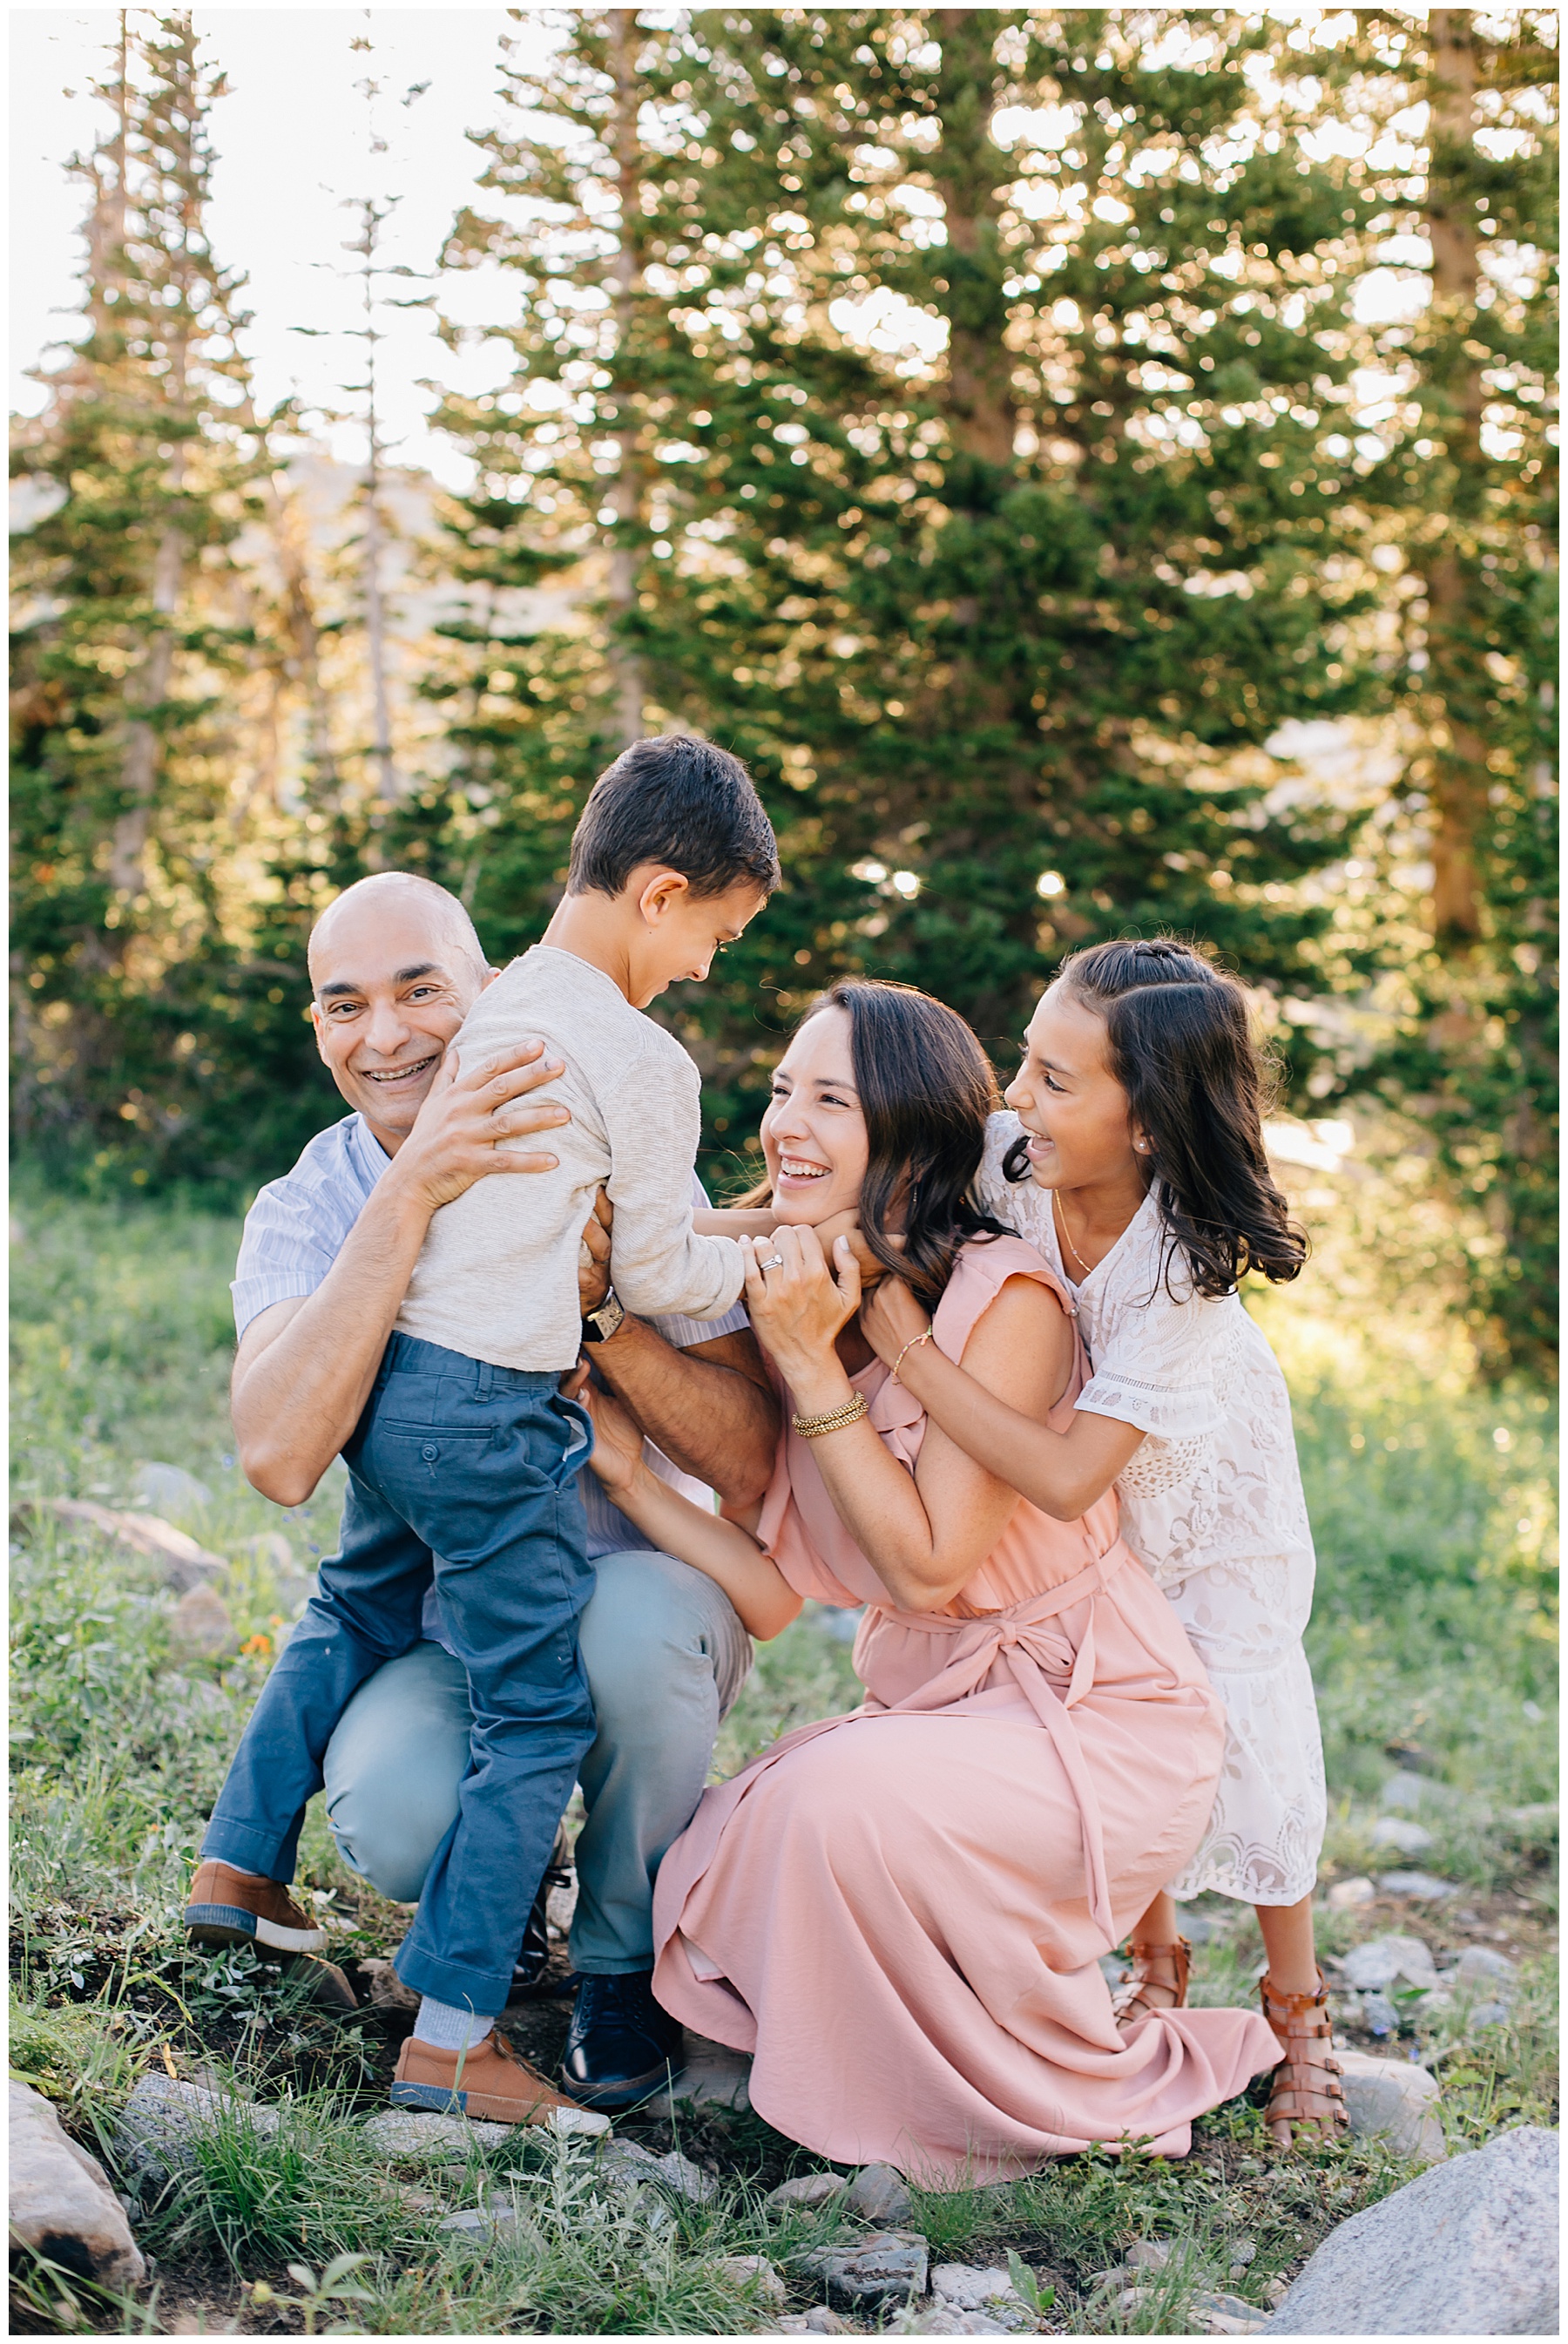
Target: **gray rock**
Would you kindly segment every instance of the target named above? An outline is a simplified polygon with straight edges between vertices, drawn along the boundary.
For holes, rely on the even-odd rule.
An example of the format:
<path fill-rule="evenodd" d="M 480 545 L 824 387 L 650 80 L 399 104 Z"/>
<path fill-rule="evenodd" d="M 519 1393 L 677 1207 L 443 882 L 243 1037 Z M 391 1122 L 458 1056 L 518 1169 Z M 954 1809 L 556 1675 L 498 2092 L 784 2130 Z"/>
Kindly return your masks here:
<path fill-rule="evenodd" d="M 1193 2330 L 1199 2334 L 1224 2336 L 1261 2333 L 1267 2324 L 1266 2317 L 1258 2308 L 1232 2295 L 1199 2290 L 1189 2299 L 1188 2313 Z"/>
<path fill-rule="evenodd" d="M 1375 1822 L 1369 1834 L 1371 1844 L 1375 1847 L 1392 1847 L 1405 1854 L 1421 1854 L 1434 1844 L 1434 1836 L 1425 1826 L 1412 1820 L 1398 1815 L 1383 1815 Z"/>
<path fill-rule="evenodd" d="M 1352 2137 L 1382 2139 L 1400 2156 L 1432 2163 L 1446 2157 L 1446 2140 L 1435 2109 L 1440 2092 L 1437 2081 L 1426 2069 L 1412 2063 L 1345 2049 L 1335 2053 L 1343 2073 L 1343 2088 Z"/>
<path fill-rule="evenodd" d="M 1475 2005 L 1470 2014 L 1470 2024 L 1473 2028 L 1480 2029 L 1507 2024 L 1512 2015 L 1510 2006 L 1503 2002 L 1488 2001 Z"/>
<path fill-rule="evenodd" d="M 114 2288 L 138 2284 L 146 2276 L 144 2259 L 131 2237 L 126 2207 L 113 2190 L 99 2163 L 65 2137 L 52 2104 L 28 2086 L 11 2082 L 9 2120 L 9 2221 L 12 2244 L 24 2246 L 80 2277 Z"/>
<path fill-rule="evenodd" d="M 1399 2013 L 1392 2002 L 1382 1992 L 1368 1992 L 1360 1997 L 1360 2023 L 1376 2036 L 1386 2037 L 1397 2032 L 1399 2025 Z"/>
<path fill-rule="evenodd" d="M 121 2167 L 143 2177 L 158 2189 L 176 2173 L 192 2168 L 197 2162 L 197 2143 L 228 2128 L 261 2140 L 275 2136 L 281 2121 L 280 2111 L 191 2083 L 153 2073 L 137 2080 L 116 2125 L 115 2146 Z"/>
<path fill-rule="evenodd" d="M 719 2257 L 711 2268 L 739 2288 L 744 2290 L 759 2304 L 770 2309 L 782 2308 L 788 2299 L 785 2283 L 767 2258 L 756 2254 Z"/>
<path fill-rule="evenodd" d="M 1002 2335 L 1016 2332 L 1013 2325 L 988 2312 L 967 2311 L 940 2301 L 925 2311 L 904 2312 L 893 2322 L 892 2334 L 948 2336 L 965 2335 Z M 1024 2323 L 1032 2329 L 1035 2323 L 1026 2314 Z"/>
<path fill-rule="evenodd" d="M 290 1541 L 279 1531 L 266 1531 L 254 1536 L 242 1542 L 242 1551 L 250 1556 L 256 1563 L 270 1570 L 281 1580 L 297 1576 L 295 1552 Z"/>
<path fill-rule="evenodd" d="M 1336 1911 L 1352 1909 L 1375 1900 L 1376 1891 L 1372 1880 L 1363 1875 L 1357 1875 L 1334 1884 L 1330 1888 L 1327 1900 L 1330 1909 Z"/>
<path fill-rule="evenodd" d="M 1558 2332 L 1558 2135 L 1538 2127 L 1521 2127 L 1428 2172 L 1335 2229 L 1313 2255 L 1265 2332 L 1306 2335 L 1551 2335 Z"/>
<path fill-rule="evenodd" d="M 832 2173 L 813 2173 L 787 2180 L 773 2190 L 764 2201 L 766 2208 L 777 2213 L 814 2208 L 840 2195 L 848 2186 L 844 2177 Z"/>
<path fill-rule="evenodd" d="M 1129 2247 L 1124 2257 L 1124 2266 L 1129 2272 L 1161 2272 L 1169 2265 L 1173 2250 L 1171 2241 L 1161 2239 L 1140 2239 Z"/>
<path fill-rule="evenodd" d="M 1456 1885 L 1430 1874 L 1417 1870 L 1400 1870 L 1379 1874 L 1379 1884 L 1384 1894 L 1392 1896 L 1435 1902 L 1449 1899 L 1460 1893 Z"/>
<path fill-rule="evenodd" d="M 388 2108 L 367 2118 L 364 2127 L 366 2135 L 385 2156 L 403 2161 L 437 2162 L 467 2157 L 476 2149 L 499 2147 L 511 2137 L 513 2127 L 500 2123 L 471 2120 L 457 2116 Z"/>
<path fill-rule="evenodd" d="M 1423 1990 L 1438 1985 L 1436 1968 L 1428 1947 L 1420 1940 L 1409 1935 L 1389 1935 L 1370 1941 L 1353 1949 L 1339 1965 L 1345 1984 L 1357 1991 L 1385 1990 L 1399 1979 Z"/>
<path fill-rule="evenodd" d="M 213 1586 L 201 1584 L 192 1586 L 181 1598 L 171 1617 L 169 1626 L 171 1642 L 177 1650 L 189 1656 L 210 1659 L 226 1656 L 237 1651 L 239 1639 L 227 1606 Z"/>
<path fill-rule="evenodd" d="M 860 2218 L 890 2228 L 910 2223 L 914 2216 L 914 2204 L 903 2178 L 894 2168 L 883 2164 L 872 2164 L 861 2169 L 849 2185 L 846 2196 L 846 2208 Z"/>
<path fill-rule="evenodd" d="M 749 2081 L 752 2061 L 750 2056 L 709 2039 L 687 2033 L 684 2066 L 667 2091 L 645 2103 L 648 2115 L 671 2115 L 677 2106 L 719 2107 L 739 2112 L 749 2110 Z"/>
<path fill-rule="evenodd" d="M 602 2153 L 601 2169 L 608 2178 L 625 2188 L 636 2189 L 648 2183 L 657 2184 L 692 2203 L 708 2203 L 718 2195 L 718 2184 L 690 2159 L 673 2150 L 658 2157 L 634 2143 L 612 2141 Z"/>
<path fill-rule="evenodd" d="M 930 2274 L 930 2291 L 940 2309 L 955 2314 L 984 2317 L 989 2324 L 986 2330 L 950 2330 L 946 2332 L 1015 2332 L 1036 2328 L 1036 2318 L 1015 2289 L 1008 2270 L 1000 2267 L 980 2268 L 956 2264 L 937 2265 Z"/>
<path fill-rule="evenodd" d="M 91 1500 L 38 1499 L 21 1500 L 11 1514 L 12 1531 L 35 1535 L 39 1517 L 48 1516 L 89 1527 L 112 1542 L 120 1557 L 153 1563 L 162 1582 L 179 1592 L 225 1578 L 229 1567 L 226 1558 L 202 1549 L 186 1532 L 155 1514 L 111 1510 Z"/>
<path fill-rule="evenodd" d="M 829 2308 L 819 2306 L 800 2314 L 785 2314 L 776 2319 L 775 2331 L 781 2334 L 844 2334 L 855 2332 L 848 2322 Z"/>
<path fill-rule="evenodd" d="M 926 2292 L 928 2251 L 924 2237 L 911 2233 L 885 2230 L 858 2241 L 819 2248 L 803 2258 L 802 2270 L 823 2284 L 831 2302 L 842 2309 L 869 2312 L 904 2306 Z"/>
<path fill-rule="evenodd" d="M 437 2226 L 439 2232 L 491 2246 L 516 2231 L 518 2220 L 517 2208 L 508 2202 L 488 2202 L 482 2208 L 464 2208 L 444 2218 Z"/>
<path fill-rule="evenodd" d="M 1387 1779 L 1380 1794 L 1380 1804 L 1384 1811 L 1413 1813 L 1430 1805 L 1434 1798 L 1434 1785 L 1417 1773 L 1402 1769 L 1396 1772 Z"/>
<path fill-rule="evenodd" d="M 1545 1837 L 1556 1833 L 1559 1822 L 1559 1804 L 1555 1802 L 1546 1802 L 1504 1810 L 1504 1819 L 1513 1831 L 1527 1837 Z"/>
<path fill-rule="evenodd" d="M 186 1470 L 166 1462 L 148 1461 L 137 1466 L 132 1501 L 138 1508 L 178 1518 L 200 1511 L 212 1502 L 212 1490 Z"/>
<path fill-rule="evenodd" d="M 1463 1985 L 1514 1981 L 1517 1975 L 1516 1965 L 1505 1955 L 1490 1947 L 1473 1945 L 1464 1948 L 1461 1954 L 1452 1975 Z"/>
<path fill-rule="evenodd" d="M 1243 2237 L 1231 2241 L 1229 2247 L 1229 2267 L 1231 2276 L 1238 2276 L 1256 2259 L 1257 2248 L 1254 2239 Z"/>

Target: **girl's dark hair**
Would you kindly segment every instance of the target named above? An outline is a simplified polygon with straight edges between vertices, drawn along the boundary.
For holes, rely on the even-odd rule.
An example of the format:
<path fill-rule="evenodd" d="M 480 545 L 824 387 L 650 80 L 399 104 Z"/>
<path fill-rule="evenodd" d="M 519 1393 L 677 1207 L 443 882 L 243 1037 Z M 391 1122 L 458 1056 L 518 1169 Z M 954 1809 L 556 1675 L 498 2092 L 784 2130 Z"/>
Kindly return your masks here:
<path fill-rule="evenodd" d="M 850 1021 L 851 1068 L 868 1134 L 869 1155 L 859 1207 L 861 1231 L 869 1248 L 888 1270 L 902 1278 L 930 1311 L 940 1302 L 960 1247 L 970 1236 L 1006 1233 L 972 1203 L 970 1192 L 983 1155 L 987 1116 L 1000 1106 L 994 1073 L 980 1042 L 961 1015 L 915 988 L 874 979 L 840 980 L 811 1005 L 801 1023 L 826 1008 L 842 1008 Z M 740 1202 L 766 1203 L 771 1192 L 765 1187 Z M 905 1238 L 901 1252 L 890 1241 L 895 1233 Z"/>
<path fill-rule="evenodd" d="M 1073 954 L 1062 964 L 1056 981 L 1106 1024 L 1109 1069 L 1128 1096 L 1131 1118 L 1146 1137 L 1160 1209 L 1171 1250 L 1183 1254 L 1197 1294 L 1212 1298 L 1230 1293 L 1248 1269 L 1278 1283 L 1296 1278 L 1309 1249 L 1269 1171 L 1261 1131 L 1269 1070 L 1252 1037 L 1246 995 L 1240 983 L 1191 946 L 1160 939 L 1106 943 Z M 1024 1143 L 1010 1148 L 1003 1169 L 1014 1182 L 1026 1176 Z"/>

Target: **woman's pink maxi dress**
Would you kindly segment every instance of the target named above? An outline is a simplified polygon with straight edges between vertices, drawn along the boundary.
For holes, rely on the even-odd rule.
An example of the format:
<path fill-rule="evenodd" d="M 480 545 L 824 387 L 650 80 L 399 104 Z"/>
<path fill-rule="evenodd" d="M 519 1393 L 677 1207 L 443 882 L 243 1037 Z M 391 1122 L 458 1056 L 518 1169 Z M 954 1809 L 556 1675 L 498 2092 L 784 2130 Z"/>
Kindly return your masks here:
<path fill-rule="evenodd" d="M 1191 2120 L 1278 2063 L 1278 2043 L 1261 2017 L 1236 2008 L 1161 2012 L 1120 2036 L 1099 1962 L 1197 1846 L 1212 1803 L 1223 1743 L 1223 1717 L 1175 1615 L 1121 1541 L 1113 1495 L 1067 1524 L 1020 1503 L 990 1559 L 943 1613 L 898 1612 L 837 1516 L 806 1440 L 786 1431 L 758 1533 L 794 1589 L 830 1604 L 870 1604 L 854 1653 L 869 1698 L 858 1712 L 797 1730 L 703 1799 L 690 1825 L 662 1860 L 655 1897 L 656 1995 L 668 2010 L 709 2036 L 754 2054 L 750 2100 L 775 2128 L 836 2162 L 886 2161 L 930 2184 L 995 2178 L 1096 2142 L 1141 2141 L 1167 2155 L 1188 2149 Z M 965 1246 L 935 1318 L 936 1340 L 953 1359 L 1007 1278 L 1024 1275 L 1069 1298 L 1032 1248 L 1009 1237 Z M 855 1377 L 888 1449 L 912 1470 L 924 1433 L 925 1415 L 879 1361 Z M 1052 1424 L 1065 1430 L 1081 1379 L 1081 1353 Z"/>

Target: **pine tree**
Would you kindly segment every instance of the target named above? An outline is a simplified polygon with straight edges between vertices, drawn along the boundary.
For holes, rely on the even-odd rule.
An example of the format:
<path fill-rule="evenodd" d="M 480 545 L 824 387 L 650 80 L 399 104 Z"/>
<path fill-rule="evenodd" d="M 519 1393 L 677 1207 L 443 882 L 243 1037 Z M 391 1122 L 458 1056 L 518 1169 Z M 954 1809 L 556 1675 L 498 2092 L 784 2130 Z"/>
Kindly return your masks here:
<path fill-rule="evenodd" d="M 1383 233 L 1425 234 L 1432 250 L 1432 300 L 1414 326 L 1386 337 L 1384 361 L 1408 369 L 1407 420 L 1389 432 L 1411 489 L 1394 539 L 1408 566 L 1400 697 L 1416 749 L 1406 777 L 1412 809 L 1431 840 L 1431 951 L 1407 972 L 1411 1008 L 1401 1036 L 1370 1071 L 1389 1097 L 1414 1115 L 1455 1195 L 1482 1209 L 1489 1231 L 1471 1259 L 1471 1314 L 1489 1363 L 1548 1369 L 1554 1360 L 1556 1159 L 1555 442 L 1551 421 L 1557 342 L 1554 20 L 1529 9 L 1499 18 L 1434 9 L 1424 23 L 1383 14 L 1368 31 L 1366 73 L 1387 78 L 1384 111 L 1424 99 L 1431 107 L 1424 147 L 1377 224 Z"/>
<path fill-rule="evenodd" d="M 467 510 L 469 558 L 499 588 L 614 548 L 591 626 L 487 651 L 467 765 L 489 803 L 464 807 L 480 877 L 534 918 L 575 799 L 546 780 L 614 736 L 600 718 L 632 644 L 641 663 L 643 718 L 698 724 L 747 755 L 778 818 L 791 884 L 709 988 L 675 1012 L 704 1066 L 717 1135 L 753 1116 L 777 1019 L 839 970 L 867 967 L 934 986 L 1000 1039 L 1069 943 L 1131 927 L 1196 930 L 1276 988 L 1302 982 L 1322 911 L 1286 901 L 1286 884 L 1342 849 L 1342 824 L 1271 813 L 1256 748 L 1286 716 L 1352 705 L 1358 681 L 1340 648 L 1365 593 L 1335 582 L 1335 557 L 1365 523 L 1331 441 L 1354 349 L 1334 267 L 1367 209 L 1345 168 L 1309 162 L 1281 105 L 1248 76 L 1266 34 L 1226 13 L 838 12 L 700 11 L 678 32 L 638 31 L 636 154 L 628 147 L 610 24 L 584 16 L 544 86 L 516 95 L 594 138 L 575 147 L 523 129 L 492 140 L 496 187 L 563 207 L 520 227 L 465 222 L 458 246 L 509 258 L 528 278 L 517 388 L 447 417 L 477 453 L 487 490 Z M 855 347 L 839 304 L 892 297 L 936 324 L 946 357 L 921 369 Z M 1046 115 L 1044 143 L 1018 142 L 1019 108 Z M 431 850 L 453 857 L 459 826 L 445 814 Z"/>
<path fill-rule="evenodd" d="M 126 1143 L 143 1178 L 177 1146 L 203 1083 L 212 1073 L 195 1008 L 223 945 L 225 865 L 234 844 L 226 799 L 234 750 L 222 692 L 246 661 L 246 627 L 226 591 L 225 551 L 241 527 L 259 450 L 236 334 L 238 282 L 216 265 L 204 227 L 211 167 L 206 116 L 225 85 L 201 60 L 188 14 L 170 14 L 133 33 L 123 16 L 113 73 L 101 88 L 114 127 L 74 169 L 89 189 L 85 338 L 49 384 L 47 410 L 22 433 L 15 462 L 50 508 L 21 541 L 17 580 L 16 752 L 13 765 L 14 960 L 18 981 L 17 1113 L 24 1137 Z"/>

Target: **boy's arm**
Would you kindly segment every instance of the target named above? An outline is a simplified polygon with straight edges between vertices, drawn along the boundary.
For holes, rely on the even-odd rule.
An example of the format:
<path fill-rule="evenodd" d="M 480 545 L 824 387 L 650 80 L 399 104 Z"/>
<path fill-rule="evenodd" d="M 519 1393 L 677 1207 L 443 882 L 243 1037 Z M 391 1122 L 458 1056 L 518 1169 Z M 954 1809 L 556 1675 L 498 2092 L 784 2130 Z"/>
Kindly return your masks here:
<path fill-rule="evenodd" d="M 886 1278 L 862 1309 L 861 1325 L 872 1346 L 890 1366 L 899 1363 L 900 1379 L 953 1444 L 1040 1510 L 1060 1521 L 1073 1521 L 1109 1490 L 1146 1436 L 1141 1429 L 1100 1414 L 1079 1414 L 1068 1434 L 1058 1434 L 1010 1407 L 931 1343 L 916 1340 L 930 1320 L 902 1279 Z"/>
<path fill-rule="evenodd" d="M 648 1051 L 599 1089 L 599 1106 L 612 1163 L 606 1191 L 614 1208 L 612 1278 L 624 1308 L 643 1317 L 682 1316 L 702 1319 L 719 1316 L 739 1298 L 744 1280 L 742 1250 L 733 1238 L 698 1236 L 693 1226 L 692 1172 L 700 1135 L 699 1086 L 696 1069 L 688 1059 L 678 1065 L 663 1048 Z"/>

